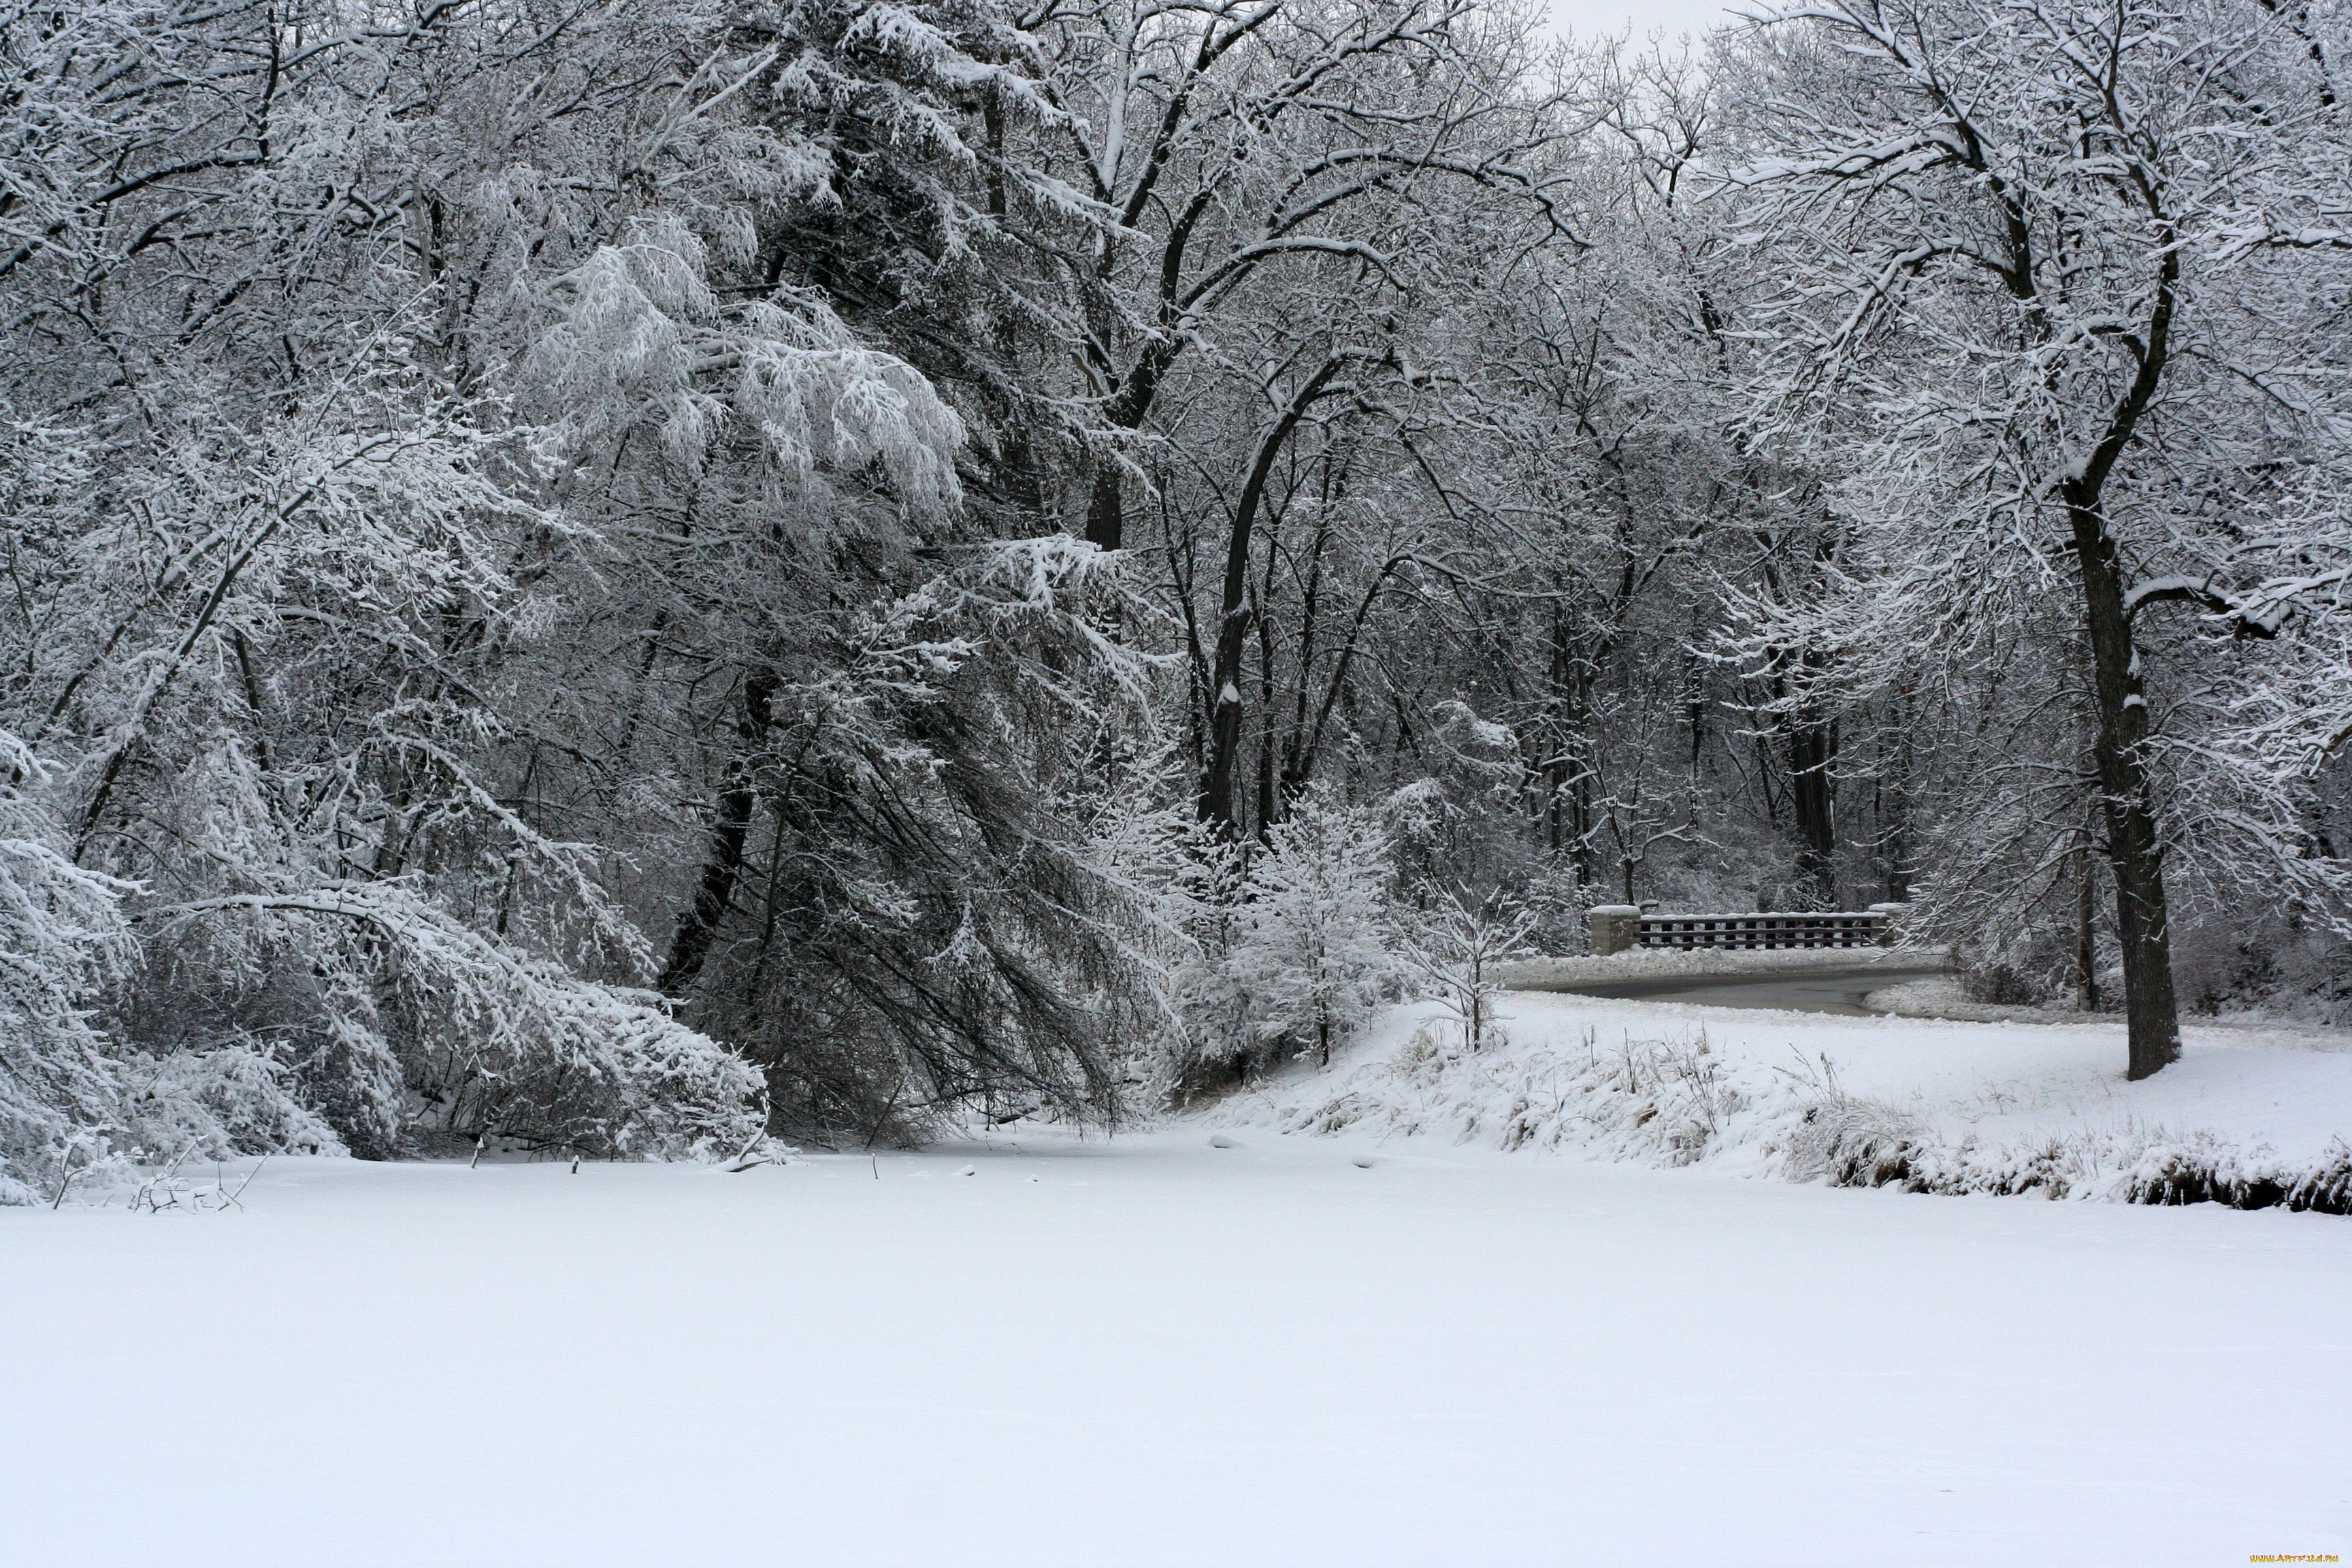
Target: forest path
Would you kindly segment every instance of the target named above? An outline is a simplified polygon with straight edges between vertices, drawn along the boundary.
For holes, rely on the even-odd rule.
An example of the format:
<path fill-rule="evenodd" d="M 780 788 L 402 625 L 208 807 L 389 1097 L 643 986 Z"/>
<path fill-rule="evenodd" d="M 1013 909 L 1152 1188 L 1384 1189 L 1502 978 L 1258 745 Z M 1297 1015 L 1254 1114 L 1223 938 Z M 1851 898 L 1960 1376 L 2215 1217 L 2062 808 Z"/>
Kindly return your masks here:
<path fill-rule="evenodd" d="M 1892 956 L 1885 959 L 1772 974 L 1725 973 L 1640 975 L 1621 979 L 1530 979 L 1510 986 L 1514 990 L 1570 994 L 1601 998 L 1667 1000 L 1707 1005 L 1810 1012 L 1851 1016 L 1884 1016 L 1863 1004 L 1869 993 L 1912 981 L 1943 976 L 1950 973 L 1947 964 Z"/>

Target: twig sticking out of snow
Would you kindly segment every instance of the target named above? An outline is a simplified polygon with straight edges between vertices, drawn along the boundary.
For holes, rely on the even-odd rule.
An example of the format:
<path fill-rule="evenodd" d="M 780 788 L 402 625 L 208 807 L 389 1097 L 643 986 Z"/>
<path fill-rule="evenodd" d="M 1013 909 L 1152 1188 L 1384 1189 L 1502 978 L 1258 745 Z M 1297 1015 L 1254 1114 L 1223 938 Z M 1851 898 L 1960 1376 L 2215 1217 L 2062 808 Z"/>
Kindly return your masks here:
<path fill-rule="evenodd" d="M 230 1194 L 231 1201 L 236 1202 L 267 1163 L 268 1156 L 265 1154 L 247 1174 L 241 1182 L 235 1194 Z M 242 1206 L 240 1202 L 237 1206 Z"/>
<path fill-rule="evenodd" d="M 193 1144 L 181 1152 L 165 1169 L 143 1182 L 131 1198 L 130 1208 L 134 1213 L 144 1207 L 149 1213 L 159 1215 L 164 1211 L 220 1212 L 232 1207 L 242 1210 L 241 1195 L 267 1162 L 266 1154 L 233 1190 L 226 1188 L 224 1169 L 216 1163 L 215 1186 L 208 1193 L 180 1178 L 177 1173 L 194 1150 Z"/>

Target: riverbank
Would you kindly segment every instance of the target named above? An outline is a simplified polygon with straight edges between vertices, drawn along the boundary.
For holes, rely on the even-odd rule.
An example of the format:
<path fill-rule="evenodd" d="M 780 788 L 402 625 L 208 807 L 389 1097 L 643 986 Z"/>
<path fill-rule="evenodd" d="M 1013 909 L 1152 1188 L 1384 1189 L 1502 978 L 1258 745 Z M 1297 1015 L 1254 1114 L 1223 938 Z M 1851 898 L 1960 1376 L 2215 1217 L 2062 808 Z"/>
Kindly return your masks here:
<path fill-rule="evenodd" d="M 1285 1070 L 1226 1099 L 1215 1114 L 1231 1123 L 1310 1133 L 1351 1132 L 1510 1150 L 1535 1147 L 1667 1166 L 1699 1164 L 1772 1179 L 1945 1193 L 2018 1194 L 2125 1202 L 2216 1201 L 2251 1207 L 2282 1205 L 2341 1212 L 2352 1202 L 2352 1033 L 2190 1025 L 2182 1060 L 2145 1081 L 2126 1082 L 2122 1021 L 2103 1017 L 2065 1024 L 1975 1023 L 1698 1005 L 1685 1000 L 1622 1000 L 1517 991 L 1499 1004 L 1500 1038 L 1468 1053 L 1441 1009 L 1426 1004 L 1395 1009 L 1327 1071 Z"/>

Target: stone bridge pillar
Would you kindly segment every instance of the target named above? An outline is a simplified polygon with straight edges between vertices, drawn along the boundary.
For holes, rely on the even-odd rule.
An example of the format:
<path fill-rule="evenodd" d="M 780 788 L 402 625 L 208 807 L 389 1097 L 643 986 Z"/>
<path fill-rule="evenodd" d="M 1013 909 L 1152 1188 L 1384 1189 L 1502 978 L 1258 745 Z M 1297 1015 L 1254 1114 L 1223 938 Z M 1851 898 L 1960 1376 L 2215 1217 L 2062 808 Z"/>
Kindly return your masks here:
<path fill-rule="evenodd" d="M 1642 910 L 1633 905 L 1601 905 L 1591 908 L 1588 912 L 1591 953 L 1596 956 L 1605 956 L 1626 951 L 1637 945 Z"/>

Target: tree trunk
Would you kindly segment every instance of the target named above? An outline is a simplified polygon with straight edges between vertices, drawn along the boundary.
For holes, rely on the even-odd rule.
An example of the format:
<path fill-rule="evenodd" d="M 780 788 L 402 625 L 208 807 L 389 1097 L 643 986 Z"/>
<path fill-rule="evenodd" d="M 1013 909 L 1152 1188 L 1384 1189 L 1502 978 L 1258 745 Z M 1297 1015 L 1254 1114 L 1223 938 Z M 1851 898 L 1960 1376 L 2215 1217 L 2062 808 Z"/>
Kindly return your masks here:
<path fill-rule="evenodd" d="M 2090 849 L 2087 846 L 2077 856 L 2078 889 L 2076 952 L 2075 956 L 2077 1006 L 2086 1014 L 2097 1011 L 2098 1002 L 2094 916 L 2095 898 L 2093 866 Z"/>
<path fill-rule="evenodd" d="M 1271 828 L 1276 824 L 1280 809 L 1276 785 L 1276 735 L 1274 721 L 1277 692 L 1275 642 L 1268 610 L 1272 604 L 1279 518 L 1278 512 L 1270 520 L 1267 555 L 1255 595 L 1255 609 L 1259 653 L 1258 684 L 1262 721 L 1257 750 L 1256 806 L 1254 836 L 1262 843 L 1270 842 Z"/>
<path fill-rule="evenodd" d="M 1817 910 L 1832 910 L 1837 904 L 1834 828 L 1830 773 L 1834 741 L 1827 724 L 1801 719 L 1789 728 L 1788 740 L 1791 800 L 1799 838 L 1797 864 L 1806 900 Z"/>
<path fill-rule="evenodd" d="M 1084 537 L 1087 541 L 1108 552 L 1121 549 L 1123 535 L 1123 471 L 1116 458 L 1103 458 L 1096 469 Z"/>
<path fill-rule="evenodd" d="M 2091 490 L 2072 481 L 2063 488 L 2083 584 L 2098 721 L 2094 751 L 2116 894 L 2117 929 L 2122 949 L 2128 1040 L 2128 1079 L 2149 1077 L 2180 1057 L 2177 1001 L 2169 964 L 2166 898 L 2161 871 L 2161 854 L 2146 763 L 2148 714 L 2125 602 L 2122 568 Z"/>
<path fill-rule="evenodd" d="M 1897 696 L 1894 715 L 1899 739 L 1891 766 L 1892 787 L 1885 791 L 1884 810 L 1878 827 L 1885 878 L 1885 899 L 1900 903 L 1910 900 L 1909 862 L 1910 794 L 1913 767 L 1912 713 L 1907 689 Z"/>
<path fill-rule="evenodd" d="M 1273 468 L 1284 445 L 1314 404 L 1325 394 L 1346 362 L 1336 357 L 1328 361 L 1301 387 L 1261 443 L 1236 505 L 1228 538 L 1211 689 L 1210 756 L 1199 805 L 1199 816 L 1231 837 L 1235 826 L 1235 790 L 1242 727 L 1241 680 L 1251 616 L 1247 575 L 1253 556 L 1254 531 Z"/>
<path fill-rule="evenodd" d="M 1105 423 L 1113 429 L 1129 432 L 1139 429 L 1152 405 L 1161 380 L 1182 344 L 1180 337 L 1161 342 L 1146 353 L 1122 384 L 1105 412 Z M 1115 452 L 1097 458 L 1084 538 L 1106 551 L 1121 549 L 1123 542 L 1123 467 Z"/>
<path fill-rule="evenodd" d="M 720 795 L 709 851 L 692 906 L 677 921 L 671 953 L 656 984 L 663 995 L 680 999 L 703 968 L 731 900 L 741 869 L 749 828 L 759 801 L 753 770 L 755 752 L 763 742 L 772 721 L 771 704 L 779 681 L 773 674 L 764 672 L 747 678 L 744 688 L 744 710 L 737 726 L 740 747 L 728 767 L 727 784 Z"/>

